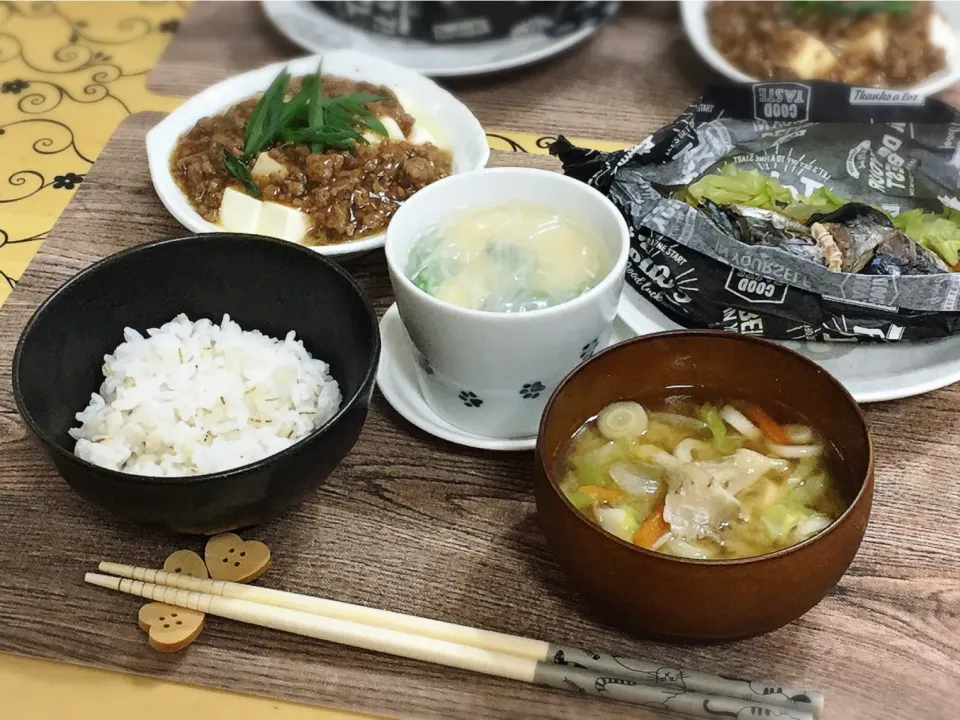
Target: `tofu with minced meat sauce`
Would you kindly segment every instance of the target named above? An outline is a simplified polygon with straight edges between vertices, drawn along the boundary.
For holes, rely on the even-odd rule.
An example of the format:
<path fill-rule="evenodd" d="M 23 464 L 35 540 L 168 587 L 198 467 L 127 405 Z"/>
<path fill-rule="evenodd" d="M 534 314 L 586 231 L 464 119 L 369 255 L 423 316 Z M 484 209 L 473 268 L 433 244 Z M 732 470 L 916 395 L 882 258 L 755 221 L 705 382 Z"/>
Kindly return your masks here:
<path fill-rule="evenodd" d="M 429 143 L 433 144 L 437 144 L 433 135 L 419 122 L 415 122 L 408 136 L 404 136 L 402 131 L 397 123 L 391 118 L 386 116 L 378 118 L 388 132 L 388 136 L 385 138 L 381 135 L 371 130 L 364 131 L 363 136 L 368 143 L 376 145 L 385 140 L 400 141 L 405 140 L 413 144 L 420 145 Z"/>
<path fill-rule="evenodd" d="M 848 51 L 877 58 L 882 58 L 887 49 L 889 34 L 886 26 L 874 25 L 862 33 L 843 43 L 843 48 Z"/>
<path fill-rule="evenodd" d="M 435 135 L 406 110 L 407 100 L 397 93 L 396 99 L 368 104 L 386 131 L 386 137 L 367 129 L 363 136 L 369 142 L 348 152 L 311 153 L 308 145 L 281 145 L 257 154 L 249 173 L 262 195 L 262 200 L 247 194 L 220 162 L 224 150 L 239 158 L 242 153 L 245 123 L 257 99 L 247 99 L 219 115 L 202 119 L 180 139 L 171 159 L 171 169 L 181 189 L 201 216 L 229 231 L 260 234 L 300 243 L 335 243 L 383 231 L 397 206 L 418 189 L 452 172 L 450 151 L 440 149 Z M 325 77 L 325 90 L 334 96 L 357 91 L 389 94 L 386 88 L 336 77 Z"/>
<path fill-rule="evenodd" d="M 274 202 L 263 202 L 260 220 L 256 234 L 279 238 L 291 242 L 300 243 L 309 231 L 312 225 L 309 216 L 295 209 Z"/>
<path fill-rule="evenodd" d="M 809 79 L 826 76 L 837 63 L 837 58 L 827 45 L 815 37 L 803 32 L 801 38 L 791 53 L 781 60 L 781 66 L 790 70 L 795 77 L 802 79 Z"/>
<path fill-rule="evenodd" d="M 261 152 L 258 156 L 256 161 L 250 172 L 251 177 L 256 179 L 268 177 L 274 175 L 284 178 L 288 175 L 288 169 L 283 165 L 270 157 L 267 152 Z"/>
<path fill-rule="evenodd" d="M 246 233 L 257 233 L 263 204 L 255 198 L 231 187 L 227 187 L 223 193 L 223 197 L 220 207 L 220 225 L 225 229 L 231 232 Z"/>
<path fill-rule="evenodd" d="M 308 215 L 296 209 L 277 203 L 260 201 L 232 188 L 225 190 L 220 209 L 220 223 L 225 229 L 235 232 L 249 232 L 301 243 L 312 228 L 312 223 Z M 342 169 L 344 162 L 343 155 L 314 153 L 307 157 L 305 163 L 305 173 L 310 180 L 320 183 L 330 183 Z M 406 158 L 400 163 L 398 179 L 403 183 L 412 185 L 428 181 L 434 170 L 429 161 L 420 157 Z M 412 144 L 435 144 L 435 138 L 422 126 L 415 124 L 409 138 L 405 138 L 397 123 L 391 118 L 386 116 L 379 118 L 388 132 L 387 141 L 406 141 Z M 254 179 L 285 178 L 290 173 L 285 166 L 263 152 L 258 155 L 250 174 Z M 364 135 L 373 145 L 383 141 L 383 137 L 371 131 Z"/>

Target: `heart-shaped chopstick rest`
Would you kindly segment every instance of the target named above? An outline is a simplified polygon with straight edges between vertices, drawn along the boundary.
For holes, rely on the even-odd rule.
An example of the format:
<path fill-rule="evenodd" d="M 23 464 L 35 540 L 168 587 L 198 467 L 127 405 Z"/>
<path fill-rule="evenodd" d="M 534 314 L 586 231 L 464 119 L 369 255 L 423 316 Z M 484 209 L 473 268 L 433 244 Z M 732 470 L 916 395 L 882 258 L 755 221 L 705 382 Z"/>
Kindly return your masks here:
<path fill-rule="evenodd" d="M 149 644 L 159 652 L 176 652 L 190 645 L 200 633 L 204 625 L 205 613 L 154 602 L 143 606 L 139 611 L 138 622 L 141 629 L 148 634 Z"/>
<path fill-rule="evenodd" d="M 176 652 L 190 645 L 200 633 L 204 624 L 204 613 L 155 602 L 143 606 L 139 611 L 138 622 L 141 629 L 148 634 L 149 645 L 160 652 Z M 171 554 L 164 563 L 163 568 L 166 572 L 183 574 L 202 578 L 209 577 L 204 561 L 197 553 L 189 550 L 180 550 Z"/>
<path fill-rule="evenodd" d="M 197 553 L 191 550 L 178 550 L 170 555 L 164 563 L 163 570 L 167 572 L 187 575 L 207 579 L 209 575 L 205 562 Z"/>
<path fill-rule="evenodd" d="M 270 550 L 264 543 L 257 541 L 246 541 L 234 533 L 225 533 L 213 537 L 208 541 L 205 551 L 206 566 L 212 579 L 243 583 L 253 581 L 264 573 L 270 565 Z"/>
<path fill-rule="evenodd" d="M 171 554 L 162 565 L 165 572 L 244 583 L 260 577 L 268 568 L 270 563 L 270 551 L 266 545 L 258 541 L 246 541 L 232 532 L 211 537 L 206 546 L 204 559 L 191 550 L 180 550 Z M 203 627 L 205 614 L 200 612 L 155 602 L 142 606 L 138 618 L 141 629 L 148 634 L 150 645 L 160 652 L 175 652 L 189 646 L 199 635 Z"/>

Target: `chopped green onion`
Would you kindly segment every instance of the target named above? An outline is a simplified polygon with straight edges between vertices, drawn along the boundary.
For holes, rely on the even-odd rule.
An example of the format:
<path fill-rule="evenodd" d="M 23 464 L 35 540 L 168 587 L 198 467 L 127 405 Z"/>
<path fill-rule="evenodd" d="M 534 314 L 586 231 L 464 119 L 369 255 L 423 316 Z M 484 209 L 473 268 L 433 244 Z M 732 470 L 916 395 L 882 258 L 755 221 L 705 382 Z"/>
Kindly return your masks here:
<path fill-rule="evenodd" d="M 322 67 L 322 60 L 314 76 L 313 86 L 313 91 L 308 108 L 307 115 L 307 123 L 309 128 L 319 130 L 324 128 L 323 84 L 321 71 Z M 314 142 L 311 148 L 312 152 L 317 153 L 322 152 L 323 148 L 322 144 L 318 142 Z"/>
<path fill-rule="evenodd" d="M 241 182 L 252 196 L 259 199 L 261 196 L 260 190 L 253 181 L 244 162 L 232 155 L 228 150 L 223 149 L 223 163 L 226 168 L 235 178 Z"/>
<path fill-rule="evenodd" d="M 364 143 L 368 142 L 358 133 L 352 130 L 330 131 L 325 131 L 321 129 L 307 128 L 291 129 L 282 131 L 282 139 L 288 143 L 316 143 L 321 145 L 346 149 L 352 148 L 356 142 Z"/>
<path fill-rule="evenodd" d="M 321 153 L 329 149 L 352 150 L 359 144 L 369 144 L 360 130 L 365 127 L 386 138 L 388 131 L 366 105 L 387 98 L 371 93 L 359 92 L 333 97 L 324 95 L 320 64 L 315 73 L 302 78 L 299 90 L 289 100 L 285 99 L 292 77 L 286 68 L 281 71 L 256 103 L 244 127 L 243 153 L 239 159 L 225 150 L 223 157 L 224 167 L 256 197 L 260 197 L 259 191 L 249 175 L 248 164 L 253 157 L 279 143 L 309 143 L 313 153 Z"/>
<path fill-rule="evenodd" d="M 283 104 L 283 99 L 291 77 L 289 72 L 285 68 L 278 75 L 258 101 L 245 127 L 244 140 L 244 158 L 248 159 L 266 147 L 265 138 L 269 128 L 275 128 L 274 132 L 279 131 L 276 127 L 277 119 Z"/>
<path fill-rule="evenodd" d="M 380 120 L 376 117 L 372 115 L 361 118 L 361 123 L 365 125 L 376 133 L 384 137 L 388 136 L 388 132 Z"/>
<path fill-rule="evenodd" d="M 802 0 L 793 0 L 787 4 L 787 13 L 796 16 L 822 11 L 834 15 L 860 16 L 881 13 L 886 13 L 898 15 L 911 13 L 911 0 L 856 0 L 838 1 Z"/>
<path fill-rule="evenodd" d="M 363 92 L 351 93 L 339 96 L 333 97 L 332 100 L 343 106 L 348 106 L 361 107 L 367 104 L 384 100 L 384 96 Z"/>

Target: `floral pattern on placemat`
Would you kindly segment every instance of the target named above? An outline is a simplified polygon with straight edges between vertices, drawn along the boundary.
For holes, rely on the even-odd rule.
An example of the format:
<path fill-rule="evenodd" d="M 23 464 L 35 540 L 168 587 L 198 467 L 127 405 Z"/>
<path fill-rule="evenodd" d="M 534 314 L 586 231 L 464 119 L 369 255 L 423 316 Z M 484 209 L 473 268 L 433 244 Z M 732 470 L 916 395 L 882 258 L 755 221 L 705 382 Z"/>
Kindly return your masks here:
<path fill-rule="evenodd" d="M 106 2 L 0 2 L 0 304 L 5 300 L 119 123 L 129 115 L 140 111 L 173 109 L 180 99 L 154 96 L 145 89 L 146 74 L 158 60 L 186 12 L 187 2 L 118 3 Z"/>

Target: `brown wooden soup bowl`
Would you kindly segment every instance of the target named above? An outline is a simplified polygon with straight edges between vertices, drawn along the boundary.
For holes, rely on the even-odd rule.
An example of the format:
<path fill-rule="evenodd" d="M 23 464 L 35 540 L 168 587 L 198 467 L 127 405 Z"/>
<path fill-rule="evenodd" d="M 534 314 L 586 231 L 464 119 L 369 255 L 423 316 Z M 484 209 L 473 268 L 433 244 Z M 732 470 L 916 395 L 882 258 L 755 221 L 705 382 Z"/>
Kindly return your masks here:
<path fill-rule="evenodd" d="M 870 436 L 859 407 L 842 385 L 814 362 L 777 344 L 724 332 L 680 331 L 641 337 L 615 345 L 574 370 L 557 388 L 546 406 L 537 441 L 535 467 L 535 492 L 539 521 L 554 556 L 597 611 L 613 623 L 643 637 L 673 642 L 707 643 L 737 640 L 769 632 L 798 618 L 819 602 L 843 576 L 858 550 L 868 521 L 873 496 L 873 456 Z M 693 392 L 792 408 L 834 445 L 837 457 L 832 469 L 852 504 L 828 529 L 794 546 L 762 556 L 729 560 L 690 560 L 637 547 L 601 530 L 568 501 L 557 486 L 567 445 L 575 431 L 608 404 L 622 399 L 641 399 L 664 392 L 668 388 L 690 388 Z"/>

